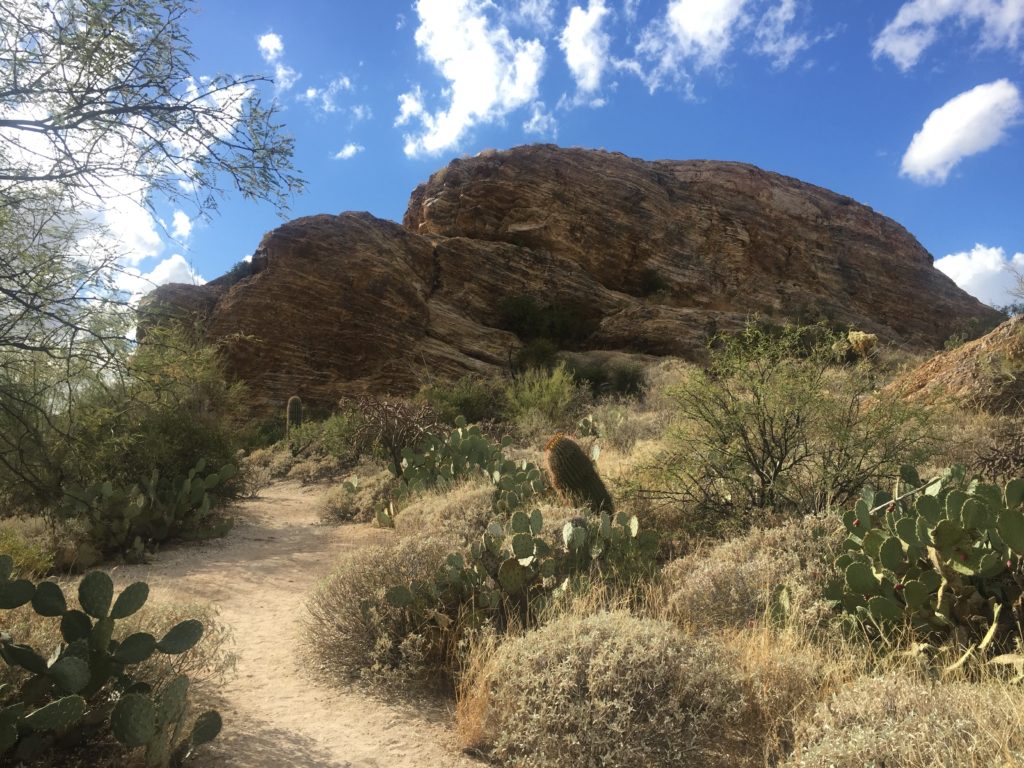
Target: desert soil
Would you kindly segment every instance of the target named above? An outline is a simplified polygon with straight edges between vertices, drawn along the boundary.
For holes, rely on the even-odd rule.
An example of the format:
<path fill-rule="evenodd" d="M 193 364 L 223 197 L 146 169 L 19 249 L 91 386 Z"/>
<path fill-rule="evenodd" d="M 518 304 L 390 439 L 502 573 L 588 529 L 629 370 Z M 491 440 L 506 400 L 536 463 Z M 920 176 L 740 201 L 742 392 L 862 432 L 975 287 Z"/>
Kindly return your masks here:
<path fill-rule="evenodd" d="M 452 736 L 450 705 L 381 700 L 345 684 L 333 686 L 312 679 L 298 654 L 306 598 L 343 552 L 386 540 L 393 533 L 362 524 L 323 527 L 316 520 L 317 500 L 326 489 L 282 482 L 264 491 L 260 497 L 238 504 L 235 526 L 225 539 L 165 549 L 145 565 L 118 568 L 112 573 L 119 587 L 140 579 L 150 582 L 152 598 L 164 602 L 208 602 L 217 609 L 221 621 L 230 627 L 234 636 L 237 671 L 220 692 L 219 707 L 225 723 L 224 731 L 197 762 L 201 766 L 252 768 L 424 768 L 479 765 L 461 756 Z"/>

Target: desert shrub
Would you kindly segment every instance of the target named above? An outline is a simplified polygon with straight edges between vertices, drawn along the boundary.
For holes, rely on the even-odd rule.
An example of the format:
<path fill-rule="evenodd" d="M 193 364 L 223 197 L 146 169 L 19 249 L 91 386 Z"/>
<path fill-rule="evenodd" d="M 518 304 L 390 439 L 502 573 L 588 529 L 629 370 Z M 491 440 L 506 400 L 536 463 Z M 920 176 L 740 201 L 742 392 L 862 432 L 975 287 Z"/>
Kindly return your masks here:
<path fill-rule="evenodd" d="M 843 530 L 834 519 L 812 516 L 771 528 L 755 528 L 742 536 L 704 549 L 671 562 L 663 569 L 662 576 L 668 596 L 667 603 L 670 615 L 684 626 L 697 631 L 727 628 L 744 628 L 763 621 L 770 623 L 792 623 L 804 627 L 813 627 L 833 612 L 833 603 L 823 598 L 825 588 L 834 575 L 832 563 L 842 543 Z"/>
<path fill-rule="evenodd" d="M 575 423 L 587 399 L 571 374 L 563 364 L 550 371 L 540 369 L 530 369 L 507 384 L 505 392 L 510 417 L 521 428 L 528 427 L 534 432 L 540 424 L 550 431 L 566 428 Z"/>
<path fill-rule="evenodd" d="M 33 580 L 43 577 L 53 569 L 55 562 L 55 544 L 50 525 L 42 518 L 9 517 L 0 519 L 0 553 L 6 553 L 12 558 L 13 564 L 13 577 Z"/>
<path fill-rule="evenodd" d="M 979 415 L 974 418 L 985 423 L 988 428 L 964 463 L 980 476 L 992 482 L 1004 482 L 1017 477 L 1024 477 L 1024 420 L 1019 417 L 1010 418 L 1003 416 L 995 418 L 987 418 L 983 415 Z"/>
<path fill-rule="evenodd" d="M 378 505 L 390 496 L 393 483 L 390 473 L 371 462 L 364 462 L 351 477 L 350 475 L 344 482 L 334 486 L 324 495 L 318 505 L 319 519 L 323 524 L 334 524 L 353 521 L 364 522 L 371 520 Z"/>
<path fill-rule="evenodd" d="M 578 429 L 583 436 L 596 436 L 609 447 L 624 454 L 628 454 L 639 440 L 650 439 L 660 434 L 663 428 L 661 415 L 656 412 L 642 411 L 632 403 L 606 403 L 595 406 L 588 416 L 579 422 Z"/>
<path fill-rule="evenodd" d="M 467 539 L 478 538 L 495 516 L 494 503 L 495 488 L 492 482 L 480 476 L 452 485 L 423 491 L 412 498 L 395 517 L 395 528 L 401 536 L 423 536 L 439 530 Z"/>
<path fill-rule="evenodd" d="M 0 556 L 0 582 L 5 610 L 23 608 L 5 619 L 8 630 L 0 639 L 0 656 L 6 664 L 0 698 L 4 739 L 0 748 L 19 762 L 41 760 L 46 764 L 67 764 L 97 748 L 106 761 L 112 749 L 121 755 L 109 764 L 128 764 L 139 747 L 145 747 L 147 764 L 159 768 L 182 761 L 196 747 L 214 738 L 220 730 L 220 717 L 214 710 L 196 717 L 190 712 L 189 679 L 183 670 L 198 666 L 195 660 L 154 661 L 154 655 L 178 656 L 195 649 L 204 632 L 203 623 L 190 618 L 155 633 L 133 632 L 125 620 L 142 609 L 150 592 L 144 582 L 128 586 L 114 599 L 114 586 L 108 575 L 97 570 L 86 575 L 78 586 L 78 603 L 69 603 L 58 584 L 8 580 L 12 563 L 9 557 Z M 51 647 L 56 649 L 48 661 L 39 652 L 50 654 Z M 84 759 L 83 764 L 96 764 L 100 761 Z"/>
<path fill-rule="evenodd" d="M 522 347 L 515 352 L 512 358 L 512 369 L 516 374 L 536 368 L 550 370 L 557 366 L 559 359 L 559 347 L 549 339 L 541 338 L 526 342 Z"/>
<path fill-rule="evenodd" d="M 458 547 L 452 540 L 426 536 L 404 539 L 390 546 L 370 547 L 344 555 L 332 573 L 318 587 L 307 603 L 307 651 L 327 676 L 362 677 L 369 681 L 395 680 L 409 682 L 450 680 L 456 633 L 446 631 L 431 617 L 396 607 L 386 598 L 391 585 L 436 580 L 447 555 Z"/>
<path fill-rule="evenodd" d="M 646 374 L 643 366 L 636 363 L 611 359 L 607 360 L 593 359 L 569 359 L 566 366 L 577 382 L 589 388 L 592 397 L 643 397 L 647 388 Z"/>
<path fill-rule="evenodd" d="M 73 439 L 74 453 L 65 457 L 66 480 L 84 486 L 104 481 L 126 486 L 149 479 L 155 469 L 160 471 L 159 492 L 165 493 L 203 459 L 211 467 L 221 467 L 235 461 L 245 390 L 240 384 L 228 384 L 216 347 L 201 345 L 180 329 L 151 329 L 133 357 L 128 377 L 117 387 L 98 388 L 81 405 Z M 231 498 L 238 488 L 233 484 L 226 484 L 213 492 L 215 500 Z"/>
<path fill-rule="evenodd" d="M 996 682 L 979 683 L 922 681 L 902 675 L 855 679 L 824 702 L 797 729 L 797 750 L 784 764 L 788 768 L 862 768 L 869 765 L 890 768 L 932 768 L 936 766 L 1018 766 L 1024 759 L 1024 694 L 1021 689 Z"/>
<path fill-rule="evenodd" d="M 473 729 L 460 722 L 461 730 L 477 732 L 498 763 L 519 766 L 589 767 L 702 765 L 717 749 L 717 743 L 734 723 L 743 699 L 731 657 L 712 641 L 689 637 L 668 622 L 634 617 L 626 612 L 610 612 L 582 618 L 567 616 L 500 645 L 486 664 L 476 666 L 479 677 L 464 689 L 483 697 L 483 705 L 473 710 L 484 724 Z"/>
<path fill-rule="evenodd" d="M 711 351 L 710 370 L 693 373 L 674 393 L 678 424 L 669 432 L 667 450 L 651 467 L 650 486 L 655 497 L 685 506 L 713 532 L 715 525 L 749 521 L 749 510 L 769 510 L 785 514 L 814 512 L 846 504 L 867 484 L 894 480 L 901 462 L 922 459 L 929 449 L 926 414 L 895 397 L 874 395 L 871 374 L 863 369 L 837 369 L 831 365 L 831 337 L 817 327 L 767 331 L 752 323 L 739 335 L 720 339 Z"/>
<path fill-rule="evenodd" d="M 302 459 L 291 464 L 286 475 L 287 479 L 297 481 L 304 485 L 315 484 L 336 478 L 344 472 L 346 468 L 339 460 L 332 456 L 328 455 Z"/>
<path fill-rule="evenodd" d="M 344 403 L 346 409 L 359 413 L 358 426 L 355 432 L 355 440 L 375 457 L 383 459 L 395 475 L 402 475 L 403 452 L 417 447 L 439 428 L 438 420 L 428 405 L 422 402 L 412 402 L 404 400 L 364 396 Z"/>
<path fill-rule="evenodd" d="M 439 421 L 453 426 L 459 416 L 464 417 L 468 423 L 499 422 L 504 420 L 504 389 L 500 380 L 478 376 L 464 376 L 454 381 L 427 385 L 421 388 L 418 396 L 427 404 Z"/>

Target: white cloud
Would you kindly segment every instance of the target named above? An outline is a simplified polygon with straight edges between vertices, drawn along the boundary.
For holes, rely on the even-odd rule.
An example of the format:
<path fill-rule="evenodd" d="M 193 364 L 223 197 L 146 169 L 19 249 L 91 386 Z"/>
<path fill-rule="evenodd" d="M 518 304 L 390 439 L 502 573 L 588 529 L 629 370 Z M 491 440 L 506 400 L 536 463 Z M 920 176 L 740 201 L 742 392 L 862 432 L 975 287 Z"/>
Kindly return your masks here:
<path fill-rule="evenodd" d="M 631 22 L 636 20 L 640 0 L 624 0 L 623 5 L 623 11 L 627 19 Z"/>
<path fill-rule="evenodd" d="M 937 260 L 935 266 L 950 277 L 958 286 L 983 302 L 992 306 L 1003 306 L 1020 300 L 1010 292 L 1017 287 L 1017 277 L 1013 271 L 1024 271 L 1024 253 L 1018 252 L 1009 258 L 1003 247 L 989 247 L 982 244 L 976 244 L 971 251 L 951 254 Z"/>
<path fill-rule="evenodd" d="M 372 109 L 367 105 L 357 105 L 352 108 L 352 112 L 353 118 L 357 121 L 367 120 L 372 118 Z"/>
<path fill-rule="evenodd" d="M 305 90 L 305 92 L 299 96 L 299 100 L 310 102 L 316 99 L 319 93 L 318 89 L 314 87 L 310 87 Z"/>
<path fill-rule="evenodd" d="M 177 239 L 182 240 L 189 238 L 193 227 L 193 223 L 189 216 L 183 211 L 178 210 L 174 212 L 172 222 L 172 236 Z"/>
<path fill-rule="evenodd" d="M 258 47 L 261 55 L 265 62 L 274 65 L 274 76 L 275 90 L 280 93 L 291 89 L 299 79 L 301 75 L 283 62 L 284 48 L 283 40 L 280 35 L 269 31 L 258 38 Z"/>
<path fill-rule="evenodd" d="M 400 113 L 395 123 L 400 126 L 419 121 L 420 131 L 405 135 L 405 154 L 410 157 L 435 154 L 454 147 L 473 126 L 497 120 L 536 99 L 545 56 L 544 46 L 538 41 L 513 38 L 506 26 L 494 22 L 489 13 L 495 9 L 490 0 L 417 0 L 416 7 L 420 22 L 414 38 L 422 56 L 436 68 L 448 83 L 442 94 L 448 102 L 446 107 L 432 112 L 426 107 L 420 87 L 399 96 Z"/>
<path fill-rule="evenodd" d="M 206 280 L 194 270 L 191 264 L 180 254 L 175 253 L 157 263 L 153 269 L 145 273 L 135 267 L 128 267 L 115 276 L 115 282 L 118 289 L 128 294 L 129 300 L 133 305 L 143 296 L 159 286 L 170 283 L 182 283 L 200 285 L 205 284 Z"/>
<path fill-rule="evenodd" d="M 975 24 L 981 24 L 979 44 L 982 48 L 1017 47 L 1024 32 L 1024 2 L 1020 0 L 912 0 L 902 5 L 894 18 L 886 26 L 874 42 L 872 52 L 875 59 L 887 56 L 904 72 L 916 64 L 926 49 L 936 42 L 943 25 L 952 26 L 954 22 L 962 29 Z"/>
<path fill-rule="evenodd" d="M 518 0 L 503 11 L 503 20 L 507 23 L 515 23 L 535 28 L 542 32 L 550 32 L 553 26 L 556 7 L 554 0 Z"/>
<path fill-rule="evenodd" d="M 352 143 L 348 143 L 332 157 L 335 159 L 344 160 L 352 159 L 357 154 L 365 150 L 365 147 Z"/>
<path fill-rule="evenodd" d="M 778 5 L 771 8 L 763 15 L 755 31 L 755 50 L 772 58 L 775 69 L 786 69 L 800 52 L 808 48 L 813 43 L 805 33 L 790 34 L 786 29 L 795 20 L 797 12 L 797 0 L 781 0 Z"/>
<path fill-rule="evenodd" d="M 587 10 L 579 6 L 575 6 L 571 9 L 567 23 L 559 39 L 559 43 L 580 93 L 585 94 L 593 93 L 600 88 L 602 75 L 609 60 L 610 36 L 602 30 L 602 24 L 610 12 L 602 0 L 590 0 Z"/>
<path fill-rule="evenodd" d="M 532 113 L 530 118 L 523 123 L 522 127 L 525 133 L 554 138 L 557 137 L 557 121 L 552 114 L 546 111 L 545 106 L 543 102 L 535 102 L 532 106 Z"/>
<path fill-rule="evenodd" d="M 278 34 L 271 32 L 261 35 L 258 39 L 258 45 L 260 53 L 266 62 L 272 63 L 280 59 L 283 55 L 284 49 L 282 38 Z"/>
<path fill-rule="evenodd" d="M 813 39 L 804 33 L 790 31 L 801 9 L 810 4 L 803 0 L 670 0 L 665 15 L 653 21 L 642 31 L 634 59 L 614 63 L 617 68 L 637 72 L 652 93 L 667 84 L 679 84 L 692 97 L 692 72 L 721 67 L 732 49 L 740 47 L 749 52 L 769 56 L 775 69 L 786 69 L 800 53 L 828 35 Z M 648 62 L 647 70 L 640 62 Z M 745 45 L 737 44 L 741 37 Z"/>
<path fill-rule="evenodd" d="M 902 160 L 900 173 L 921 183 L 932 184 L 944 184 L 952 169 L 964 158 L 989 149 L 1004 140 L 1007 128 L 1017 121 L 1024 109 L 1019 89 L 1006 78 L 991 83 L 980 85 L 953 98 L 930 114 L 919 131 L 915 134 Z"/>

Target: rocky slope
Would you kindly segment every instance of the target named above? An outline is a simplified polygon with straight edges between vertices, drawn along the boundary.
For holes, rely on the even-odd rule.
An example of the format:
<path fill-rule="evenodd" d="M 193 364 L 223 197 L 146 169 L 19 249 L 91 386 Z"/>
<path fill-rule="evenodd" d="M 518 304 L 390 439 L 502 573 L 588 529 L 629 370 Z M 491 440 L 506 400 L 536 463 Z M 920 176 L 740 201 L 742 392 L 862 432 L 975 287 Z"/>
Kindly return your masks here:
<path fill-rule="evenodd" d="M 917 347 L 936 347 L 968 318 L 990 323 L 996 314 L 963 292 L 933 267 L 931 255 L 899 224 L 846 197 L 800 181 L 738 163 L 703 161 L 644 161 L 613 153 L 535 145 L 454 161 L 414 191 L 402 226 L 359 213 L 312 216 L 290 222 L 265 235 L 253 259 L 253 274 L 233 285 L 162 286 L 143 302 L 143 325 L 166 314 L 204 314 L 209 338 L 225 341 L 232 372 L 250 384 L 257 406 L 276 406 L 296 392 L 311 402 L 330 404 L 341 394 L 368 389 L 391 391 L 413 390 L 427 376 L 492 371 L 504 365 L 520 340 L 500 327 L 501 301 L 529 295 L 540 305 L 566 307 L 586 319 L 581 347 L 699 357 L 710 334 L 738 326 L 753 312 L 778 322 L 826 319 L 878 334 L 883 339 Z"/>
<path fill-rule="evenodd" d="M 888 388 L 912 401 L 932 404 L 943 400 L 990 413 L 1020 415 L 1024 406 L 1024 316 L 1017 316 L 1003 323 L 987 335 L 935 356 L 897 379 Z"/>

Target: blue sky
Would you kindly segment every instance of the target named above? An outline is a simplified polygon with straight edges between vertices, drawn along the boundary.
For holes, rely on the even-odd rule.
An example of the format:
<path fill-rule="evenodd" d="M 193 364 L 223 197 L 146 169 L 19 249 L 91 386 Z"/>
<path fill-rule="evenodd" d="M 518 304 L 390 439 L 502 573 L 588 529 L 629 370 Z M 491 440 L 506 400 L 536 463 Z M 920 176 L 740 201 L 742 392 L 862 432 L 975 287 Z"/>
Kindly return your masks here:
<path fill-rule="evenodd" d="M 261 72 L 274 79 L 263 96 L 277 101 L 286 130 L 296 138 L 296 164 L 308 181 L 307 193 L 294 199 L 288 216 L 361 209 L 399 221 L 413 187 L 454 157 L 539 141 L 612 150 L 647 159 L 707 158 L 748 162 L 847 194 L 904 224 L 960 284 L 989 303 L 1005 303 L 1010 279 L 1002 267 L 1012 259 L 1024 266 L 1024 2 L 1014 0 L 522 0 L 249 1 L 201 0 L 190 27 L 197 59 L 195 74 Z M 186 261 L 200 278 L 214 278 L 253 250 L 263 233 L 281 222 L 270 207 L 229 197 L 209 222 L 167 209 L 164 222 L 176 238 L 152 249 L 138 267 L 158 282 L 187 276 Z"/>

